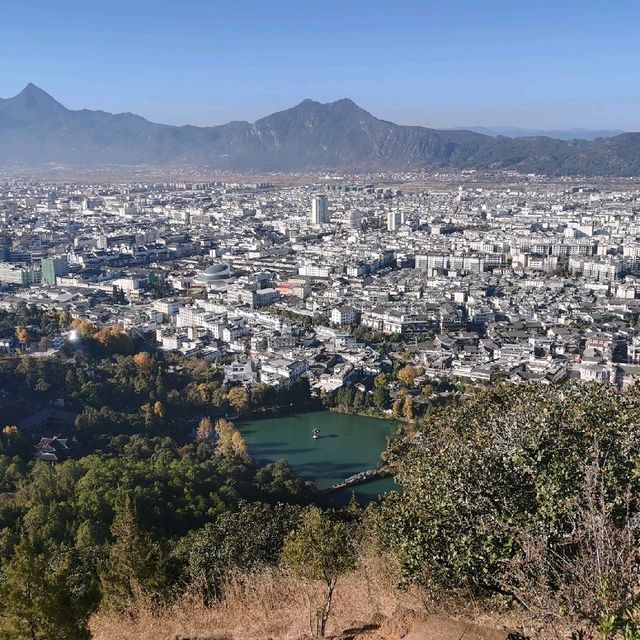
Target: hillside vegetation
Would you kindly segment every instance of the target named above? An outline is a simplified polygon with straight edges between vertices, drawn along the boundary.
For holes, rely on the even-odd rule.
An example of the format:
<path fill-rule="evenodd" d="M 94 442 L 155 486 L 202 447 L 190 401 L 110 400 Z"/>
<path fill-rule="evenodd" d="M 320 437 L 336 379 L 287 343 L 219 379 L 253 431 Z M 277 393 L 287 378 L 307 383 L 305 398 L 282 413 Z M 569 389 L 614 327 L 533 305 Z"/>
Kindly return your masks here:
<path fill-rule="evenodd" d="M 381 637 L 400 637 L 412 622 L 432 613 L 445 613 L 519 630 L 532 638 L 640 639 L 639 567 L 640 391 L 634 387 L 621 395 L 603 386 L 568 386 L 503 385 L 477 390 L 426 418 L 386 454 L 404 488 L 365 509 L 354 503 L 343 509 L 316 506 L 313 492 L 284 465 L 257 470 L 242 446 L 233 446 L 233 430 L 223 424 L 216 442 L 208 438 L 178 447 L 168 438 L 126 437 L 117 449 L 51 467 L 40 463 L 23 468 L 17 460 L 3 459 L 4 493 L 0 501 L 2 580 L 0 584 L 0 639 L 159 638 L 276 638 L 342 634 L 348 627 Z M 3 447 L 9 447 L 12 433 L 4 433 Z"/>

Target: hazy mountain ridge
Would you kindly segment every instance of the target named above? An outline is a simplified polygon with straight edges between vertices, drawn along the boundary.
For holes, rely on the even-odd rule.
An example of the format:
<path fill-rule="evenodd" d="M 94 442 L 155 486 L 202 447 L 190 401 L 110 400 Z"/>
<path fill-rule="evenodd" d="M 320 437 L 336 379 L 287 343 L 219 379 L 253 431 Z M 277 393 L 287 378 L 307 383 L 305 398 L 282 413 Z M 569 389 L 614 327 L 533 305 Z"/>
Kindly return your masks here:
<path fill-rule="evenodd" d="M 490 127 L 482 126 L 461 126 L 452 128 L 455 130 L 466 130 L 491 136 L 504 136 L 513 138 L 526 137 L 548 137 L 565 141 L 574 140 L 594 140 L 598 138 L 610 138 L 627 132 L 619 129 L 601 129 L 595 130 L 582 128 L 560 129 L 538 129 L 517 127 L 501 126 Z"/>
<path fill-rule="evenodd" d="M 416 126 L 401 126 L 375 117 L 348 99 L 323 104 L 307 99 L 290 109 L 271 114 L 253 123 L 238 121 L 212 127 L 158 125 L 132 113 L 111 114 L 103 111 L 69 110 L 36 86 L 30 84 L 16 97 L 0 100 L 0 166 L 35 166 L 53 163 L 90 166 L 111 165 L 205 165 L 214 168 L 244 171 L 296 170 L 318 168 L 366 170 L 470 169 L 510 169 L 554 175 L 566 174 L 624 176 L 640 175 L 640 134 L 628 133 L 592 140 L 562 140 L 545 137 L 519 137 L 491 136 L 464 130 L 439 130 Z"/>

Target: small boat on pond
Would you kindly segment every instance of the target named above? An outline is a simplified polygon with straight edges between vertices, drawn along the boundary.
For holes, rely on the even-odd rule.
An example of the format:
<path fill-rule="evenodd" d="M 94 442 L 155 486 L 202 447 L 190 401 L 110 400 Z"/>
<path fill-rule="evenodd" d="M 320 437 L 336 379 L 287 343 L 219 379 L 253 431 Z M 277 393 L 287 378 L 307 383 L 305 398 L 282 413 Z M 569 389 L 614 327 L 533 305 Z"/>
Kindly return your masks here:
<path fill-rule="evenodd" d="M 312 434 L 312 438 L 314 439 L 318 439 L 320 436 L 320 431 L 318 428 L 314 428 Z"/>

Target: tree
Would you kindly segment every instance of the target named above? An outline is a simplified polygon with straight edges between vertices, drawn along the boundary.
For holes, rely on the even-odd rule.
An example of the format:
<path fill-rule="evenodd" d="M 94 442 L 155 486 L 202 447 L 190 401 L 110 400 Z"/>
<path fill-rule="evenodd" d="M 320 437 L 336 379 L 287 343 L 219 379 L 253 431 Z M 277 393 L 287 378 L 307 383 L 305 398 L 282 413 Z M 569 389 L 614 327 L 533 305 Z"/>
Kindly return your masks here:
<path fill-rule="evenodd" d="M 82 609 L 83 603 L 72 598 L 67 585 L 70 569 L 69 559 L 50 549 L 45 553 L 39 552 L 26 534 L 17 545 L 9 562 L 5 565 L 3 579 L 0 583 L 0 640 L 50 640 L 54 638 L 62 640 L 84 640 L 90 638 L 86 626 L 90 609 Z"/>
<path fill-rule="evenodd" d="M 248 393 L 244 387 L 232 387 L 227 394 L 227 399 L 230 405 L 239 413 L 244 413 L 248 409 L 249 401 Z"/>
<path fill-rule="evenodd" d="M 232 435 L 231 441 L 231 445 L 234 453 L 238 456 L 245 458 L 248 454 L 248 447 L 246 441 L 237 429 Z"/>
<path fill-rule="evenodd" d="M 379 373 L 374 379 L 374 385 L 376 389 L 384 388 L 388 387 L 389 383 L 389 379 L 388 375 L 384 373 Z"/>
<path fill-rule="evenodd" d="M 283 547 L 282 562 L 297 576 L 305 579 L 322 581 L 326 589 L 324 601 L 321 608 L 317 612 L 317 634 L 321 637 L 325 636 L 326 627 L 331 611 L 336 586 L 339 576 L 353 568 L 355 564 L 355 548 L 353 531 L 350 525 L 333 518 L 322 512 L 317 506 L 312 506 L 303 514 L 300 525 L 287 536 Z"/>
<path fill-rule="evenodd" d="M 388 390 L 386 386 L 377 386 L 373 394 L 373 400 L 375 405 L 378 409 L 383 410 L 387 408 L 389 404 L 390 398 Z"/>
<path fill-rule="evenodd" d="M 58 324 L 60 328 L 64 328 L 70 326 L 72 319 L 70 313 L 66 310 L 65 310 L 58 313 Z"/>
<path fill-rule="evenodd" d="M 154 403 L 153 408 L 153 413 L 157 416 L 160 421 L 164 421 L 166 412 L 165 413 L 165 408 L 163 403 L 159 400 Z"/>
<path fill-rule="evenodd" d="M 615 526 L 622 526 L 628 516 L 638 517 L 640 509 L 635 501 L 630 507 L 623 497 L 628 493 L 635 497 L 640 491 L 640 386 L 621 394 L 604 386 L 565 385 L 553 386 L 506 384 L 470 392 L 468 399 L 435 413 L 417 427 L 420 436 L 414 445 L 399 442 L 397 452 L 391 451 L 391 462 L 397 464 L 397 480 L 403 487 L 402 493 L 388 493 L 380 511 L 379 535 L 398 558 L 406 580 L 414 580 L 431 589 L 465 589 L 476 594 L 515 591 L 502 570 L 523 552 L 522 536 L 543 540 L 550 553 L 568 567 L 576 551 L 578 509 L 585 493 L 587 475 L 595 473 L 604 510 Z"/>
<path fill-rule="evenodd" d="M 79 386 L 79 382 L 78 377 L 74 369 L 69 368 L 65 376 L 65 388 L 67 393 L 70 394 L 78 390 Z"/>
<path fill-rule="evenodd" d="M 17 339 L 20 343 L 24 345 L 29 341 L 30 337 L 28 330 L 23 326 L 19 326 L 16 330 L 15 334 Z"/>
<path fill-rule="evenodd" d="M 428 401 L 430 400 L 431 395 L 435 392 L 434 388 L 432 384 L 427 383 L 422 386 L 420 393 L 423 400 Z"/>
<path fill-rule="evenodd" d="M 225 456 L 233 455 L 243 457 L 247 457 L 247 447 L 246 442 L 238 430 L 233 423 L 225 419 L 220 419 L 216 422 L 215 429 L 217 438 L 216 449 L 219 454 Z"/>
<path fill-rule="evenodd" d="M 124 330 L 122 326 L 118 324 L 110 326 L 104 326 L 94 333 L 92 337 L 94 341 L 102 346 L 108 353 L 112 354 L 117 353 L 126 354 L 131 352 L 133 348 L 133 343 L 131 339 Z"/>
<path fill-rule="evenodd" d="M 156 398 L 161 399 L 165 396 L 165 388 L 164 377 L 161 369 L 159 367 L 155 380 L 155 392 Z"/>
<path fill-rule="evenodd" d="M 153 364 L 153 360 L 150 354 L 146 352 L 140 352 L 133 356 L 133 361 L 139 374 L 147 376 L 151 373 L 152 368 Z"/>
<path fill-rule="evenodd" d="M 413 401 L 410 395 L 406 395 L 403 404 L 402 412 L 404 417 L 408 422 L 414 419 Z"/>
<path fill-rule="evenodd" d="M 406 387 L 412 387 L 417 376 L 417 372 L 412 366 L 407 364 L 403 368 L 398 371 L 397 376 L 398 380 Z"/>
<path fill-rule="evenodd" d="M 2 430 L 2 435 L 10 439 L 18 437 L 19 433 L 18 427 L 14 425 L 6 425 Z"/>
<path fill-rule="evenodd" d="M 276 398 L 276 394 L 275 390 L 272 386 L 265 383 L 260 383 L 254 387 L 251 394 L 251 404 L 257 408 L 274 405 Z"/>
<path fill-rule="evenodd" d="M 71 328 L 76 330 L 81 338 L 89 338 L 93 336 L 96 331 L 96 327 L 89 321 L 85 319 L 76 319 L 71 322 Z"/>
<path fill-rule="evenodd" d="M 303 479 L 297 476 L 292 466 L 287 460 L 282 459 L 272 463 L 268 464 L 258 469 L 255 474 L 254 479 L 254 485 L 261 493 L 268 494 L 276 499 L 290 502 L 293 498 L 305 500 L 313 494 L 314 487 L 313 482 Z"/>
<path fill-rule="evenodd" d="M 342 407 L 348 410 L 352 407 L 354 400 L 355 395 L 352 387 L 343 385 L 336 391 L 335 396 L 336 402 L 338 407 Z"/>
<path fill-rule="evenodd" d="M 246 502 L 242 501 L 237 512 L 223 512 L 215 521 L 188 535 L 179 543 L 178 554 L 186 557 L 186 575 L 191 585 L 200 589 L 207 601 L 220 595 L 220 588 L 228 571 L 236 567 L 247 572 L 278 563 L 286 537 L 296 524 L 301 508 L 281 503 L 272 506 L 261 502 Z"/>
<path fill-rule="evenodd" d="M 209 417 L 203 417 L 200 421 L 197 428 L 196 436 L 198 441 L 205 442 L 210 442 L 212 438 L 214 431 L 214 427 L 213 423 Z"/>
<path fill-rule="evenodd" d="M 123 288 L 114 286 L 112 289 L 112 304 L 117 305 L 127 305 L 127 300 Z"/>
<path fill-rule="evenodd" d="M 105 609 L 124 612 L 138 600 L 155 596 L 160 590 L 162 583 L 158 548 L 140 527 L 135 502 L 131 493 L 120 489 L 116 498 L 114 519 L 111 529 L 114 541 L 110 548 L 106 568 L 100 577 L 103 596 L 102 605 Z"/>

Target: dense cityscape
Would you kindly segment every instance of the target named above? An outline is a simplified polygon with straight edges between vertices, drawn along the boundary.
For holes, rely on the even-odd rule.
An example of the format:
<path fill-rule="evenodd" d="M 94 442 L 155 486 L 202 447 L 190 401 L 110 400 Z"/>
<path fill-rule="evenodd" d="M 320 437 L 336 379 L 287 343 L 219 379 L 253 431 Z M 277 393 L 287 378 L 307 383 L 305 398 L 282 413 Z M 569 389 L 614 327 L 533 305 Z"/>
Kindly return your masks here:
<path fill-rule="evenodd" d="M 322 1 L 260 0 L 31 1 L 2 3 L 0 18 L 0 640 L 640 640 L 640 99 L 639 3 L 590 0 Z"/>
<path fill-rule="evenodd" d="M 536 178 L 491 180 L 471 172 L 424 184 L 419 176 L 379 175 L 328 177 L 293 187 L 239 181 L 88 184 L 6 180 L 0 186 L 0 306 L 8 310 L 22 303 L 71 314 L 99 326 L 115 326 L 159 349 L 224 364 L 225 381 L 279 386 L 305 376 L 317 394 L 359 384 L 391 370 L 397 357 L 416 368 L 416 389 L 424 380 L 450 378 L 471 383 L 500 380 L 548 383 L 569 379 L 606 382 L 624 389 L 640 371 L 640 331 L 636 330 L 640 292 L 640 188 L 630 181 L 588 183 L 569 179 L 548 183 Z M 3 335 L 0 347 L 5 352 L 52 353 L 74 337 L 73 329 L 42 340 L 35 327 L 26 327 L 30 339 L 21 341 L 17 335 Z"/>

